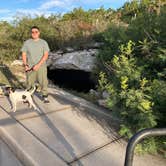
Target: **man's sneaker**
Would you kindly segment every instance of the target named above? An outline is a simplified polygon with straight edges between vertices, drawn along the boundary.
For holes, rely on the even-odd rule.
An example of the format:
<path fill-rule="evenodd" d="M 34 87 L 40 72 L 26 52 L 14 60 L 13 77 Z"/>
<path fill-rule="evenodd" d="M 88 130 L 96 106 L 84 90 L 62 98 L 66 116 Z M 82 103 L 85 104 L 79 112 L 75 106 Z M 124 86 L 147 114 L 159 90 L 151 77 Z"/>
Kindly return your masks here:
<path fill-rule="evenodd" d="M 43 102 L 45 103 L 49 103 L 48 97 L 47 96 L 43 96 Z"/>

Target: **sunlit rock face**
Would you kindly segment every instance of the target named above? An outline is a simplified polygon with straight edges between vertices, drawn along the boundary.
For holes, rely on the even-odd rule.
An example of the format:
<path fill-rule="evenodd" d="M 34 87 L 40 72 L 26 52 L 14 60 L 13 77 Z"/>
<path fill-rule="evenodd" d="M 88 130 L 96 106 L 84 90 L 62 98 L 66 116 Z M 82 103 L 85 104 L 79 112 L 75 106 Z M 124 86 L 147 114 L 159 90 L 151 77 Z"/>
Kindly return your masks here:
<path fill-rule="evenodd" d="M 98 52 L 98 50 L 96 49 L 89 49 L 87 50 L 76 51 L 70 52 L 72 51 L 65 53 L 63 51 L 59 51 L 52 53 L 54 52 L 50 52 L 49 57 L 49 59 L 47 61 L 47 66 L 48 66 L 50 70 L 57 69 L 75 70 L 82 70 L 87 72 L 91 72 L 94 67 L 95 67 L 96 61 L 96 56 Z"/>

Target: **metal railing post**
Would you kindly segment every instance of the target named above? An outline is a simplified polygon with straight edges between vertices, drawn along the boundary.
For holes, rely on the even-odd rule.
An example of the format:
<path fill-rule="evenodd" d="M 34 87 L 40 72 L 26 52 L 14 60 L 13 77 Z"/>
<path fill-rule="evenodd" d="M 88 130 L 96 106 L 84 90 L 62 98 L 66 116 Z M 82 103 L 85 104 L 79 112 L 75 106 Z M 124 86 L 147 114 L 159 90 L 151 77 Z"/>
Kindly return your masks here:
<path fill-rule="evenodd" d="M 128 143 L 126 150 L 125 162 L 124 166 L 132 166 L 133 162 L 134 151 L 136 144 L 140 142 L 140 141 L 146 137 L 151 136 L 161 136 L 166 135 L 166 128 L 152 128 L 148 129 L 144 129 L 140 131 L 133 136 L 131 138 Z"/>

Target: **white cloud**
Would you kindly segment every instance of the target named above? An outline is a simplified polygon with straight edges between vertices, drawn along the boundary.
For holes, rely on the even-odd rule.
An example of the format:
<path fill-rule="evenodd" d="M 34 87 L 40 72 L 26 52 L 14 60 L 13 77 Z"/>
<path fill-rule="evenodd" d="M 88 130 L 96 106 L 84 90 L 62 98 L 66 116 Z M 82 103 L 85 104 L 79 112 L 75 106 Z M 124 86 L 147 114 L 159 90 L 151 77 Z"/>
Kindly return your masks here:
<path fill-rule="evenodd" d="M 0 14 L 5 14 L 10 12 L 10 10 L 8 9 L 0 9 Z"/>
<path fill-rule="evenodd" d="M 46 1 L 42 2 L 41 7 L 40 5 L 39 10 L 43 10 L 47 11 L 51 9 L 60 9 L 64 11 L 70 11 L 74 8 L 80 7 L 81 6 L 86 8 L 90 7 L 91 8 L 93 6 L 98 6 L 98 8 L 102 6 L 107 6 L 108 8 L 110 4 L 110 7 L 116 8 L 117 4 L 119 7 L 119 4 L 123 4 L 125 2 L 129 0 L 116 0 L 118 1 L 112 0 L 44 0 Z"/>
<path fill-rule="evenodd" d="M 82 6 L 84 8 L 98 7 L 105 6 L 105 5 L 109 7 L 109 5 L 111 5 L 110 7 L 118 6 L 116 5 L 125 2 L 129 0 L 116 0 L 118 1 L 112 0 L 72 0 L 39 0 L 38 3 L 39 4 L 37 8 L 29 8 L 25 9 L 21 8 L 17 9 L 12 8 L 11 11 L 7 9 L 1 9 L 0 7 L 0 20 L 5 20 L 6 17 L 6 20 L 11 20 L 14 18 L 12 17 L 20 14 L 22 16 L 31 16 L 33 17 L 43 15 L 47 17 L 56 12 L 59 13 L 65 13 L 69 11 L 72 11 L 74 7 L 75 8 Z M 27 5 L 35 0 L 18 0 L 17 3 L 26 3 Z M 102 6 L 99 6 L 100 5 Z"/>
<path fill-rule="evenodd" d="M 44 11 L 37 9 L 25 9 L 27 10 L 23 9 L 18 9 L 16 12 L 15 16 L 17 16 L 21 18 L 25 16 L 29 16 L 33 18 L 37 16 L 45 15 L 43 16 L 47 17 L 52 16 L 50 15 L 54 12 L 50 11 Z"/>
<path fill-rule="evenodd" d="M 39 8 L 41 10 L 46 10 L 56 7 L 64 8 L 66 6 L 65 2 L 58 0 L 50 0 L 52 1 L 48 1 L 42 4 Z"/>
<path fill-rule="evenodd" d="M 47 10 L 55 8 L 57 9 L 58 8 L 64 11 L 68 11 L 73 9 L 73 8 L 78 6 L 76 5 L 79 1 L 80 3 L 80 0 L 48 0 L 44 2 L 43 2 L 39 8 L 41 10 Z"/>
<path fill-rule="evenodd" d="M 11 10 L 7 9 L 2 9 L 1 7 L 0 12 L 0 21 L 6 21 L 10 22 L 12 20 L 13 12 Z"/>
<path fill-rule="evenodd" d="M 0 21 L 5 21 L 10 22 L 14 19 L 13 18 L 12 16 L 9 16 L 5 17 L 0 17 Z"/>
<path fill-rule="evenodd" d="M 54 11 L 55 14 L 55 8 L 58 9 L 62 9 L 63 11 L 67 11 L 71 10 L 75 7 L 73 3 L 72 4 L 73 0 L 54 0 L 48 1 L 48 0 L 44 2 L 37 8 L 35 9 L 17 9 L 16 11 L 17 15 L 19 13 L 21 15 L 29 15 L 33 17 L 37 15 L 39 15 L 37 16 L 43 15 L 47 17 L 51 15 Z M 53 8 L 53 12 L 52 10 Z"/>
<path fill-rule="evenodd" d="M 35 9 L 17 9 L 16 12 L 17 14 L 30 15 L 28 14 L 37 15 L 41 15 L 43 12 L 40 11 Z"/>
<path fill-rule="evenodd" d="M 13 21 L 13 17 L 14 13 L 12 12 L 9 13 L 4 15 L 0 15 L 0 21 L 4 21 L 11 22 Z"/>

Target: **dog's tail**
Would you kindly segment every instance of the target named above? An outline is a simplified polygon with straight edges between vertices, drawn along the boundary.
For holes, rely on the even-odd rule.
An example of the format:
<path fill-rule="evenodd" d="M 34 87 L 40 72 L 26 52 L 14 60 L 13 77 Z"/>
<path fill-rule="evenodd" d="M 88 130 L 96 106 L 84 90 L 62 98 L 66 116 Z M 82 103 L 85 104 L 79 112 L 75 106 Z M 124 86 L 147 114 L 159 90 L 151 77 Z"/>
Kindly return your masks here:
<path fill-rule="evenodd" d="M 30 92 L 31 95 L 34 93 L 37 88 L 36 84 Z M 29 90 L 28 89 L 28 91 L 29 91 Z"/>

